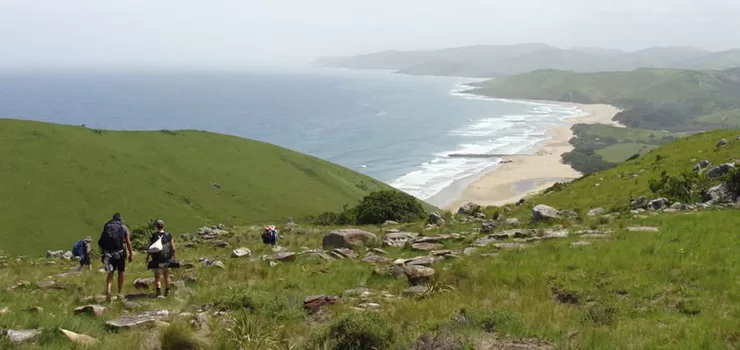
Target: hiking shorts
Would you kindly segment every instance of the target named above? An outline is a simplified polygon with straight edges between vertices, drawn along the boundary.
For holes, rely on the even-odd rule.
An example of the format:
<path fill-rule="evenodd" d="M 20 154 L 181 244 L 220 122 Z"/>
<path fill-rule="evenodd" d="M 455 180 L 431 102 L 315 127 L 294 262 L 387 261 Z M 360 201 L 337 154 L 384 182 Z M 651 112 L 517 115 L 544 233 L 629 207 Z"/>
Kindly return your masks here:
<path fill-rule="evenodd" d="M 116 271 L 121 272 L 125 271 L 126 260 L 126 256 L 121 252 L 116 254 L 104 253 L 102 259 L 102 261 L 105 271 L 110 273 Z"/>
<path fill-rule="evenodd" d="M 89 255 L 87 256 L 80 257 L 80 266 L 91 265 L 91 261 Z"/>

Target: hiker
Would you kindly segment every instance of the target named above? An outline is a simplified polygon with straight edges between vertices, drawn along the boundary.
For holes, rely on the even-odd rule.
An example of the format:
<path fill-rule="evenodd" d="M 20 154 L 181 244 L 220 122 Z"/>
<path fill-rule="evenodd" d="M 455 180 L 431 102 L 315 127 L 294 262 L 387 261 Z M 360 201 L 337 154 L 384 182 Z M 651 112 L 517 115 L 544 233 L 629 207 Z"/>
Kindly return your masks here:
<path fill-rule="evenodd" d="M 90 271 L 92 270 L 90 252 L 91 254 L 91 245 L 92 239 L 89 235 L 82 240 L 75 243 L 72 250 L 73 256 L 79 257 L 80 261 L 80 265 L 77 271 L 82 271 L 85 265 L 87 266 Z"/>
<path fill-rule="evenodd" d="M 176 268 L 178 265 L 176 261 L 176 250 L 172 235 L 164 230 L 166 224 L 161 220 L 157 220 L 155 223 L 156 232 L 150 237 L 150 246 L 147 255 L 146 262 L 147 268 L 154 271 L 156 290 L 156 298 L 162 298 L 169 296 L 170 286 L 170 268 Z M 164 295 L 162 295 L 161 282 L 162 275 L 164 276 L 165 290 Z"/>
<path fill-rule="evenodd" d="M 111 289 L 114 273 L 118 271 L 118 299 L 123 299 L 123 293 L 124 275 L 127 257 L 130 264 L 133 261 L 134 253 L 131 245 L 129 229 L 123 224 L 120 214 L 117 213 L 105 224 L 98 242 L 102 255 L 102 261 L 104 268 L 107 273 L 106 290 L 106 300 L 111 302 Z M 124 242 L 126 247 L 124 251 Z"/>
<path fill-rule="evenodd" d="M 276 227 L 273 225 L 266 225 L 262 233 L 262 239 L 264 244 L 268 244 L 274 246 L 275 246 L 277 242 L 278 234 Z"/>

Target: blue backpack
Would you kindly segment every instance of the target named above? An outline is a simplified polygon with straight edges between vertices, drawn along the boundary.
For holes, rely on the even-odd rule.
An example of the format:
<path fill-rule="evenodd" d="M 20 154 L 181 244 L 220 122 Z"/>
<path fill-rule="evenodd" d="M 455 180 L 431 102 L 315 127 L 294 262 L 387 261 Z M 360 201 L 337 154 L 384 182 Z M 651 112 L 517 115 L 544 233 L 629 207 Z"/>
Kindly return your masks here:
<path fill-rule="evenodd" d="M 74 244 L 72 251 L 73 256 L 77 257 L 81 257 L 83 254 L 84 245 L 84 241 L 82 239 Z"/>

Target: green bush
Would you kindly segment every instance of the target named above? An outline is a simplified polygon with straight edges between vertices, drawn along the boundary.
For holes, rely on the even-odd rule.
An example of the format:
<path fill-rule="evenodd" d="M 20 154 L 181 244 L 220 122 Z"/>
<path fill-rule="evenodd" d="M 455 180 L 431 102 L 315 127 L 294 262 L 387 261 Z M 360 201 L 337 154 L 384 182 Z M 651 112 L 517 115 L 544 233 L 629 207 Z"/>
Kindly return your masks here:
<path fill-rule="evenodd" d="M 731 169 L 730 172 L 723 176 L 722 181 L 728 185 L 730 191 L 739 196 L 740 196 L 740 169 Z"/>
<path fill-rule="evenodd" d="M 692 172 L 685 172 L 677 177 L 667 175 L 665 171 L 661 175 L 661 179 L 651 179 L 649 182 L 649 189 L 655 194 L 665 197 L 671 201 L 676 201 L 684 203 L 693 203 L 702 202 L 709 187 L 709 180 L 702 175 Z"/>
<path fill-rule="evenodd" d="M 319 346 L 325 349 L 340 350 L 377 350 L 388 349 L 392 347 L 398 336 L 392 326 L 377 313 L 357 313 L 344 316 L 330 324 L 325 330 L 314 335 L 312 342 L 316 347 Z"/>
<path fill-rule="evenodd" d="M 244 311 L 238 311 L 229 317 L 229 327 L 226 328 L 226 336 L 224 348 L 232 349 L 253 350 L 269 350 L 281 348 L 280 332 L 283 327 Z"/>
<path fill-rule="evenodd" d="M 356 207 L 357 221 L 358 224 L 380 224 L 388 220 L 400 222 L 411 222 L 419 219 L 424 218 L 425 212 L 420 202 L 414 197 L 400 191 L 389 190 L 385 191 L 374 192 L 363 198 L 360 204 Z"/>
<path fill-rule="evenodd" d="M 205 348 L 204 343 L 198 339 L 190 328 L 180 323 L 173 323 L 162 331 L 160 335 L 161 347 L 162 350 L 197 350 Z"/>
<path fill-rule="evenodd" d="M 137 227 L 130 230 L 130 239 L 132 247 L 135 251 L 145 250 L 149 247 L 150 239 L 151 235 L 155 232 L 154 227 L 154 220 L 149 220 L 148 222 L 141 224 Z"/>

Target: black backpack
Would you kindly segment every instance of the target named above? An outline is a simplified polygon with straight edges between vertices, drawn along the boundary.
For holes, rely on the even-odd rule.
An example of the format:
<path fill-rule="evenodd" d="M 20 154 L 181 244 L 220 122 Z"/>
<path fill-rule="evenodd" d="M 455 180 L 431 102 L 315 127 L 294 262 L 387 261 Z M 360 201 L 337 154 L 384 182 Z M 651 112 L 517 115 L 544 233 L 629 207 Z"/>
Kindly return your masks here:
<path fill-rule="evenodd" d="M 164 262 L 172 259 L 173 253 L 172 237 L 170 233 L 165 232 L 162 238 L 162 242 L 163 248 L 159 253 L 151 253 L 153 260 Z M 159 236 L 158 233 L 154 233 L 150 238 L 150 245 L 157 241 Z"/>
<path fill-rule="evenodd" d="M 124 239 L 124 230 L 122 222 L 118 221 L 112 220 L 105 224 L 100 237 L 98 241 L 98 245 L 102 251 L 111 252 L 123 251 Z"/>

